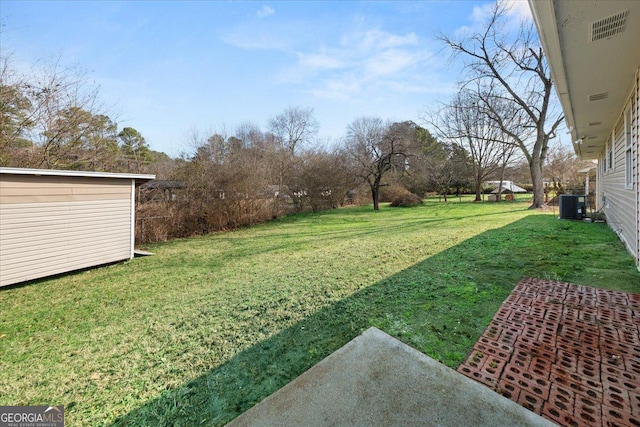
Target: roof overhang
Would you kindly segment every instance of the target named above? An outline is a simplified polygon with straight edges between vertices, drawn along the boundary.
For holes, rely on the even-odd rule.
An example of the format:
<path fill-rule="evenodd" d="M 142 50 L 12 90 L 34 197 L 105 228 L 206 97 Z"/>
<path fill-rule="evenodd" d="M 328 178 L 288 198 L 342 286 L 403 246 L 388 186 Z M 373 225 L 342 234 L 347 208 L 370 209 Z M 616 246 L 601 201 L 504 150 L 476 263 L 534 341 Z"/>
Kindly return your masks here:
<path fill-rule="evenodd" d="M 570 131 L 575 151 L 581 159 L 597 159 L 621 114 L 635 82 L 634 74 L 640 66 L 640 0 L 584 0 L 580 1 L 560 0 L 528 0 L 551 71 L 552 78 L 564 112 L 567 126 Z"/>
<path fill-rule="evenodd" d="M 0 174 L 24 175 L 43 176 L 81 177 L 98 178 L 127 179 L 134 179 L 137 185 L 143 184 L 145 182 L 155 179 L 155 175 L 141 174 L 115 173 L 79 171 L 67 170 L 40 169 L 18 168 L 10 168 L 0 167 Z"/>

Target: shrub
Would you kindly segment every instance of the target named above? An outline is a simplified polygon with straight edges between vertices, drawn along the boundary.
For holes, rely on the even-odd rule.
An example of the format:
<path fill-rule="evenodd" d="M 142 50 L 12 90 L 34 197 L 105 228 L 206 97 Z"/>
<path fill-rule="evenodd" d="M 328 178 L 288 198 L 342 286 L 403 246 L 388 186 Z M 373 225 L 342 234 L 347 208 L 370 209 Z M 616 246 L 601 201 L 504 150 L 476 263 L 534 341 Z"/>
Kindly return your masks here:
<path fill-rule="evenodd" d="M 404 193 L 395 197 L 391 202 L 390 206 L 395 207 L 409 207 L 421 205 L 423 204 L 423 200 L 417 195 L 408 191 Z"/>
<path fill-rule="evenodd" d="M 526 191 L 530 193 L 533 192 L 533 184 L 527 183 L 518 183 L 515 185 L 517 185 L 522 188 L 526 190 Z"/>
<path fill-rule="evenodd" d="M 403 185 L 396 183 L 392 183 L 381 187 L 380 188 L 379 198 L 380 202 L 391 202 L 397 198 L 405 194 L 410 193 Z"/>
<path fill-rule="evenodd" d="M 483 194 L 492 194 L 490 193 L 496 189 L 496 187 L 494 186 L 484 186 L 482 190 Z"/>

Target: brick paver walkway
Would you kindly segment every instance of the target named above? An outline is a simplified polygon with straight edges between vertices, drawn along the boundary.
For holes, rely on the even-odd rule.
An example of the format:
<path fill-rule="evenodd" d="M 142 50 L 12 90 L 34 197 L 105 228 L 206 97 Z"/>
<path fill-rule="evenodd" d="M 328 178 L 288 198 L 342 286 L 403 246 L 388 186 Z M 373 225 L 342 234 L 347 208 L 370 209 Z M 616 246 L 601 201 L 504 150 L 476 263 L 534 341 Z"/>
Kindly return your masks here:
<path fill-rule="evenodd" d="M 553 281 L 534 279 L 523 279 L 503 304 L 465 362 L 458 367 L 459 372 L 493 389 L 525 407 L 562 426 L 640 426 L 640 294 L 631 294 Z"/>

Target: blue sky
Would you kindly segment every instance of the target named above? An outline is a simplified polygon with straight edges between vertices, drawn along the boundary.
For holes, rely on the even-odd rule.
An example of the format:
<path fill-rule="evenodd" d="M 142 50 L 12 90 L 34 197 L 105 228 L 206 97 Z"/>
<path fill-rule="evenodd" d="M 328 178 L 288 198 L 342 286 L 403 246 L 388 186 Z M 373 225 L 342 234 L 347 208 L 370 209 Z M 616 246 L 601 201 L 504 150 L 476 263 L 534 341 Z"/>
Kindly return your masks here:
<path fill-rule="evenodd" d="M 109 114 L 121 127 L 130 126 L 139 130 L 153 149 L 175 156 L 190 151 L 189 138 L 195 130 L 202 134 L 217 132 L 231 134 L 242 122 L 252 122 L 266 130 L 269 119 L 290 106 L 312 107 L 320 126 L 319 138 L 325 141 L 341 138 L 350 122 L 361 116 L 376 116 L 394 121 L 413 120 L 419 123 L 422 113 L 438 100 L 445 100 L 453 93 L 461 68 L 434 37 L 440 32 L 451 34 L 478 25 L 489 3 L 478 1 L 410 1 L 406 2 L 306 1 L 237 2 L 225 1 L 71 1 L 2 1 L 0 12 L 3 26 L 0 43 L 4 54 L 10 52 L 15 68 L 26 67 L 40 60 L 53 61 L 83 69 L 100 86 L 100 96 Z M 511 0 L 515 2 L 514 14 L 521 16 L 529 11 L 525 0 Z"/>

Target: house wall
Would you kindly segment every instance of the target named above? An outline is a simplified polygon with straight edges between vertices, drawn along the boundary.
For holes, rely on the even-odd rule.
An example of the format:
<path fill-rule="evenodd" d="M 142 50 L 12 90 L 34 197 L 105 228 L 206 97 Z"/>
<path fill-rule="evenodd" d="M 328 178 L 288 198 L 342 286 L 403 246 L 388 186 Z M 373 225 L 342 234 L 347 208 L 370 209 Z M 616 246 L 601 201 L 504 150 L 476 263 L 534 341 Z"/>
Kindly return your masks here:
<path fill-rule="evenodd" d="M 598 207 L 605 214 L 608 224 L 619 236 L 640 267 L 640 200 L 639 189 L 640 159 L 639 141 L 640 111 L 639 107 L 640 95 L 638 77 L 638 73 L 635 74 L 636 84 L 625 105 L 606 145 L 598 160 L 598 172 L 597 197 Z M 627 157 L 625 114 L 630 106 L 631 115 L 627 115 L 627 120 L 630 120 L 631 142 L 631 185 L 627 185 Z M 613 158 L 610 153 L 611 148 L 613 152 Z"/>
<path fill-rule="evenodd" d="M 132 179 L 124 179 L 0 174 L 0 286 L 4 286 L 56 274 L 130 258 L 133 254 L 132 243 L 133 216 L 132 199 L 134 184 Z"/>
<path fill-rule="evenodd" d="M 635 255 L 636 259 L 636 264 L 640 270 L 640 68 L 635 72 L 635 90 L 632 96 L 632 130 L 632 155 L 634 168 L 633 175 L 633 180 L 636 199 L 636 207 L 635 211 L 636 217 L 636 251 Z"/>

